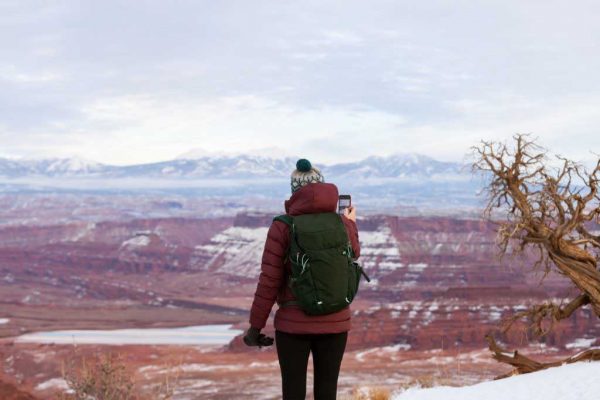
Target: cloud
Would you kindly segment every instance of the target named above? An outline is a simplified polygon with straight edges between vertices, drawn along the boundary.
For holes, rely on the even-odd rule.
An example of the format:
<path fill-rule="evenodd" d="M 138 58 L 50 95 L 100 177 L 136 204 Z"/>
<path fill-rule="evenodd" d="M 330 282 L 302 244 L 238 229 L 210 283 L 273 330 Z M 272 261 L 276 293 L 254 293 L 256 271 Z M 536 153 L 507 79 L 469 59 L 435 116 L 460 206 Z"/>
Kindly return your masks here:
<path fill-rule="evenodd" d="M 0 3 L 0 45 L 4 51 L 0 69 L 0 147 L 3 154 L 18 156 L 56 156 L 73 153 L 103 162 L 123 164 L 168 159 L 198 147 L 210 151 L 248 151 L 274 146 L 312 155 L 326 163 L 397 152 L 420 152 L 444 159 L 459 159 L 482 138 L 504 139 L 519 131 L 536 133 L 545 145 L 576 156 L 600 149 L 596 128 L 599 124 L 600 68 L 600 27 L 595 20 L 600 8 L 596 3 L 493 1 L 483 3 L 434 1 L 411 3 L 382 0 L 374 2 L 210 2 L 133 2 L 110 0 L 57 3 L 10 1 Z"/>
<path fill-rule="evenodd" d="M 307 40 L 303 44 L 313 47 L 329 47 L 352 46 L 358 46 L 364 44 L 364 39 L 357 34 L 351 31 L 324 30 L 318 37 Z"/>
<path fill-rule="evenodd" d="M 78 127 L 76 133 L 69 133 L 74 141 L 73 149 L 81 146 L 98 158 L 110 143 L 120 142 L 111 149 L 111 163 L 149 162 L 155 157 L 162 159 L 174 157 L 196 147 L 215 152 L 225 149 L 232 152 L 252 152 L 266 147 L 277 146 L 288 150 L 291 154 L 313 150 L 312 143 L 337 143 L 341 148 L 358 144 L 369 136 L 384 136 L 405 124 L 404 117 L 364 108 L 342 108 L 328 106 L 314 109 L 298 108 L 258 96 L 229 96 L 192 102 L 177 98 L 156 97 L 151 95 L 109 97 L 95 100 L 81 109 L 84 119 Z M 317 151 L 327 161 L 339 159 L 340 155 L 337 151 L 327 155 Z"/>
<path fill-rule="evenodd" d="M 59 80 L 63 77 L 58 73 L 47 71 L 33 71 L 29 72 L 22 70 L 18 70 L 14 65 L 0 65 L 0 81 L 16 84 L 26 84 L 45 83 Z"/>

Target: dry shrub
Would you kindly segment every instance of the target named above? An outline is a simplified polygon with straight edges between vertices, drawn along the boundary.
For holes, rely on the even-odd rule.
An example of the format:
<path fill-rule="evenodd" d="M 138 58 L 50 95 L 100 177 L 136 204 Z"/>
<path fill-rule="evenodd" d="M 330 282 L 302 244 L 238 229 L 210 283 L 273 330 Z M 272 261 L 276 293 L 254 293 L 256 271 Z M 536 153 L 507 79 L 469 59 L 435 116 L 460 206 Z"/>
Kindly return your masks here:
<path fill-rule="evenodd" d="M 60 394 L 61 400 L 86 400 L 90 399 L 101 400 L 134 400 L 138 398 L 135 393 L 135 385 L 130 372 L 128 371 L 120 354 L 115 355 L 110 353 L 103 354 L 101 353 L 88 358 L 84 356 L 72 358 L 62 362 L 62 375 L 69 388 L 69 392 Z"/>
<path fill-rule="evenodd" d="M 413 387 L 415 386 L 423 388 L 431 388 L 435 386 L 437 386 L 438 378 L 432 374 L 430 375 L 423 375 L 412 379 L 407 385 L 407 387 Z"/>
<path fill-rule="evenodd" d="M 61 364 L 62 377 L 66 381 L 68 388 L 67 392 L 58 393 L 56 397 L 61 400 L 171 400 L 179 379 L 180 370 L 179 366 L 169 366 L 161 381 L 152 387 L 149 393 L 143 393 L 136 383 L 134 377 L 134 372 L 129 369 L 120 353 L 114 354 L 110 352 L 104 353 L 98 352 L 91 356 L 79 355 L 76 347 L 74 347 L 73 355 Z M 174 375 L 170 371 L 175 371 Z"/>
<path fill-rule="evenodd" d="M 386 388 L 373 387 L 371 388 L 354 388 L 351 395 L 347 400 L 388 400 L 391 398 L 391 394 L 390 390 Z"/>
<path fill-rule="evenodd" d="M 448 376 L 439 375 L 433 374 L 427 374 L 416 377 L 401 385 L 401 389 L 407 389 L 412 387 L 429 388 L 440 386 L 457 386 L 458 384 L 455 378 Z"/>
<path fill-rule="evenodd" d="M 153 386 L 150 392 L 150 398 L 154 400 L 171 400 L 173 397 L 175 389 L 179 381 L 180 375 L 182 371 L 181 365 L 184 363 L 180 359 L 177 363 L 173 362 L 169 362 L 165 367 L 165 372 L 159 383 Z"/>

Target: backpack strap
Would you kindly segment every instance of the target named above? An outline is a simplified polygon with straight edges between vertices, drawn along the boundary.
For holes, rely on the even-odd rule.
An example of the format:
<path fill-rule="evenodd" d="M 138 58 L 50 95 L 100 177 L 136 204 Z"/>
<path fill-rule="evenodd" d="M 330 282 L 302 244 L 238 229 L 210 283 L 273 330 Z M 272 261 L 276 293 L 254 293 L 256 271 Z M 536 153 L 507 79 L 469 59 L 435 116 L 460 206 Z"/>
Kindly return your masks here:
<path fill-rule="evenodd" d="M 289 226 L 291 230 L 293 226 L 293 217 L 290 216 L 286 214 L 282 214 L 274 217 L 272 222 L 277 221 L 279 221 L 284 223 Z M 289 246 L 283 258 L 284 262 L 284 277 L 285 275 L 284 281 L 288 281 L 289 277 L 287 275 L 287 270 L 285 267 L 285 260 L 288 258 L 290 249 Z M 291 301 L 290 301 L 282 303 L 278 303 L 280 307 L 284 305 L 290 305 L 287 303 L 291 303 Z"/>
<path fill-rule="evenodd" d="M 273 218 L 273 221 L 279 221 L 283 222 L 287 225 L 291 227 L 292 227 L 293 223 L 293 217 L 289 215 L 285 214 L 281 214 L 283 215 L 279 215 Z"/>
<path fill-rule="evenodd" d="M 285 223 L 286 224 L 290 227 L 292 236 L 296 244 L 300 249 L 301 251 L 305 253 L 305 251 L 298 241 L 297 233 L 295 227 L 293 220 L 295 219 L 291 216 L 286 214 L 282 214 L 277 216 L 273 218 L 273 221 L 280 221 Z"/>
<path fill-rule="evenodd" d="M 293 217 L 284 213 L 283 215 L 279 215 L 273 218 L 273 221 L 279 221 L 284 223 L 290 227 L 292 235 L 297 244 L 297 237 L 294 223 L 293 222 Z M 290 300 L 277 304 L 281 307 L 285 307 L 295 305 L 299 306 L 301 304 L 296 300 Z M 284 258 L 286 260 L 289 255 L 289 247 Z M 287 271 L 285 268 L 284 272 L 287 276 Z M 297 245 L 302 249 L 299 244 Z"/>
<path fill-rule="evenodd" d="M 278 221 L 282 222 L 289 226 L 289 228 L 293 230 L 294 228 L 293 219 L 290 215 L 284 214 L 277 216 L 273 218 L 273 222 Z M 288 257 L 290 248 L 288 247 L 284 256 L 284 262 Z"/>
<path fill-rule="evenodd" d="M 351 243 L 350 238 L 347 243 L 347 248 L 346 253 L 348 257 L 349 262 L 352 263 L 356 263 L 359 267 L 361 275 L 365 277 L 365 278 L 369 283 L 371 281 L 369 277 L 364 270 L 355 260 L 355 253 Z M 341 221 L 341 217 L 340 215 L 340 219 Z"/>

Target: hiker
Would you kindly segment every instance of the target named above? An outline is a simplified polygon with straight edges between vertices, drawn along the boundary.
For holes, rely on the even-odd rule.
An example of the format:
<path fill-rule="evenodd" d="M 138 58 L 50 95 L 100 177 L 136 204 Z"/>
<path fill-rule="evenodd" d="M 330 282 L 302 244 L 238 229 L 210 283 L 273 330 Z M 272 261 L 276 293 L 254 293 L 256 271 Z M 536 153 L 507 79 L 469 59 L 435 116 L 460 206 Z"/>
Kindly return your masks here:
<path fill-rule="evenodd" d="M 291 273 L 291 261 L 285 257 L 291 245 L 290 228 L 286 222 L 275 219 L 269 228 L 262 258 L 261 271 L 250 313 L 250 327 L 245 334 L 244 341 L 248 346 L 271 346 L 274 340 L 259 332 L 264 328 L 275 301 L 280 305 L 274 316 L 275 340 L 282 380 L 282 394 L 284 400 L 305 399 L 307 371 L 309 353 L 312 352 L 314 372 L 314 399 L 319 400 L 336 399 L 338 375 L 346 345 L 348 332 L 351 328 L 351 312 L 348 304 L 341 304 L 339 311 L 318 315 L 309 315 L 301 308 L 288 284 L 288 278 Z M 305 159 L 299 159 L 291 176 L 291 197 L 284 202 L 286 215 L 293 217 L 321 213 L 332 221 L 329 228 L 338 233 L 339 239 L 342 235 L 348 250 L 348 257 L 359 258 L 360 252 L 355 207 L 344 208 L 343 215 L 338 216 L 338 189 L 333 183 L 325 183 L 321 171 Z M 344 277 L 345 291 L 349 287 L 348 278 Z M 356 288 L 361 277 L 358 273 Z"/>

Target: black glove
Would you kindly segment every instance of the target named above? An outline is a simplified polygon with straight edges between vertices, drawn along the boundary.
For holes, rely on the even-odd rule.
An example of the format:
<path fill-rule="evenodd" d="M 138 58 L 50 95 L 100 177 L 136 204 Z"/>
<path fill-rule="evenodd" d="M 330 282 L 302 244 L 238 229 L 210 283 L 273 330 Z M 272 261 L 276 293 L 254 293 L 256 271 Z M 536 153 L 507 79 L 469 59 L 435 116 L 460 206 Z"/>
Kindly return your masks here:
<path fill-rule="evenodd" d="M 243 338 L 244 343 L 248 346 L 258 346 L 259 348 L 263 346 L 272 346 L 274 339 L 265 335 L 261 333 L 259 329 L 252 327 L 250 327 L 247 331 Z"/>

